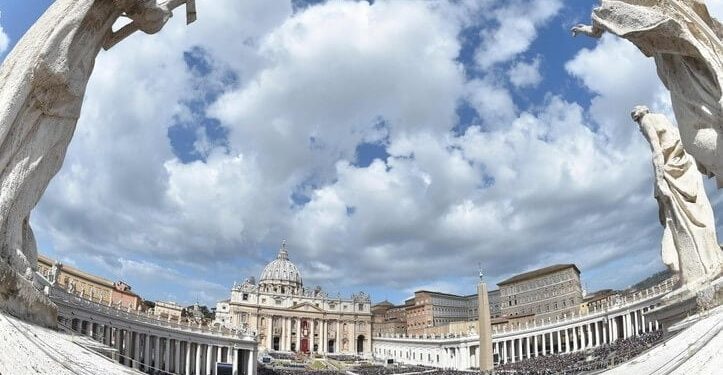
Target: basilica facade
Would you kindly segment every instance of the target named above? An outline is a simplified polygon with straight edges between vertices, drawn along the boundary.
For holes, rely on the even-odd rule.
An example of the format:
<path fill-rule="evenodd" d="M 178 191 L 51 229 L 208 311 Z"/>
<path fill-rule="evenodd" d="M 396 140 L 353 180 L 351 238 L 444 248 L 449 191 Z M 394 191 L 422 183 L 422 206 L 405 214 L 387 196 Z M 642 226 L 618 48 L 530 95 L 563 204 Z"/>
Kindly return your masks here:
<path fill-rule="evenodd" d="M 369 295 L 363 292 L 354 295 L 350 298 L 330 297 L 319 287 L 312 289 L 304 287 L 301 274 L 290 258 L 284 242 L 275 260 L 266 265 L 257 283 L 253 277 L 240 284 L 235 284 L 231 291 L 231 298 L 217 303 L 215 323 L 230 328 L 246 328 L 256 332 L 260 350 L 309 353 L 326 353 L 371 354 L 371 305 Z"/>

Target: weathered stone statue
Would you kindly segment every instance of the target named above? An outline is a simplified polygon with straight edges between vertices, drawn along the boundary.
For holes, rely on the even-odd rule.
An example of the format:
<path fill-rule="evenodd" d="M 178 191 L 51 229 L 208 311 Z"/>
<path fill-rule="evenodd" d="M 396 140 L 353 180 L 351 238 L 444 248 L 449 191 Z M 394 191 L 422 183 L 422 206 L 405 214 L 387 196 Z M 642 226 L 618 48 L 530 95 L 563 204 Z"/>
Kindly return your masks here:
<path fill-rule="evenodd" d="M 47 325 L 55 325 L 52 304 L 29 287 L 37 266 L 37 254 L 35 240 L 29 224 L 29 215 L 48 185 L 49 181 L 60 169 L 79 116 L 86 86 L 94 66 L 95 59 L 101 48 L 109 48 L 138 29 L 149 34 L 159 31 L 171 16 L 173 9 L 187 2 L 187 22 L 195 20 L 194 0 L 171 0 L 159 3 L 155 0 L 56 0 L 22 38 L 6 57 L 0 69 L 0 308 L 30 320 Z M 114 32 L 111 27 L 122 16 L 133 21 Z"/>
<path fill-rule="evenodd" d="M 715 19 L 710 16 L 704 2 L 699 0 L 601 0 L 601 5 L 592 12 L 592 25 L 578 25 L 572 28 L 573 35 L 582 34 L 598 38 L 606 31 L 626 39 L 636 45 L 644 55 L 654 59 L 659 77 L 670 92 L 675 115 L 684 147 L 696 160 L 700 171 L 710 177 L 715 176 L 719 188 L 723 187 L 723 105 L 721 84 L 723 80 L 723 26 Z"/>
<path fill-rule="evenodd" d="M 664 115 L 652 113 L 644 106 L 636 106 L 632 112 L 632 117 L 639 125 L 641 131 L 650 145 L 655 176 L 655 197 L 658 201 L 660 221 L 664 228 L 662 243 L 662 260 L 670 269 L 679 274 L 681 286 L 678 293 L 695 292 L 704 284 L 718 277 L 723 269 L 723 255 L 717 239 L 713 211 L 704 189 L 702 177 L 695 165 L 695 160 L 684 150 L 678 130 Z"/>

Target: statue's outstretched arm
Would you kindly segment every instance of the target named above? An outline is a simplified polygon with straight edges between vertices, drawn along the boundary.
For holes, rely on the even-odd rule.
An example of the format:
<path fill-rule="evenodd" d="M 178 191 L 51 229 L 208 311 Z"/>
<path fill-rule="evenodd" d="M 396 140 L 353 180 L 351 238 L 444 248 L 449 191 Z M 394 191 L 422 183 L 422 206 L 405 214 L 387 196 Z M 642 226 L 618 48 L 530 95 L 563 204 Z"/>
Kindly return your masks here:
<path fill-rule="evenodd" d="M 114 0 L 116 6 L 123 11 L 125 16 L 134 20 L 130 23 L 125 25 L 120 29 L 110 34 L 106 39 L 103 45 L 104 50 L 108 50 L 121 41 L 139 30 L 152 34 L 160 30 L 167 21 L 172 15 L 172 10 L 186 3 L 186 12 L 187 24 L 196 20 L 195 0 L 169 0 L 161 4 L 157 4 L 154 0 Z"/>
<path fill-rule="evenodd" d="M 605 30 L 598 25 L 597 26 L 593 21 L 593 25 L 578 24 L 572 27 L 570 31 L 572 32 L 573 37 L 576 37 L 579 33 L 596 39 L 601 37 Z"/>

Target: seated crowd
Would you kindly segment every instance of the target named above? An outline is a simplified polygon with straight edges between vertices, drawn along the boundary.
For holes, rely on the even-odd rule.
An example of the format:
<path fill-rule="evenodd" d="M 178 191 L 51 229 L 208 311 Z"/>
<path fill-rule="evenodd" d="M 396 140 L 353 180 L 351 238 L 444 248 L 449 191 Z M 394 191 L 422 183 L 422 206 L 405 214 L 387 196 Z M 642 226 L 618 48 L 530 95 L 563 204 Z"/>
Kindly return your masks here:
<path fill-rule="evenodd" d="M 351 369 L 352 372 L 359 375 L 382 375 L 403 374 L 420 373 L 433 370 L 434 369 L 430 367 L 420 366 L 392 366 L 370 365 L 360 365 Z"/>
<path fill-rule="evenodd" d="M 273 367 L 262 365 L 257 366 L 257 375 L 345 375 L 343 372 L 331 370 L 314 370 L 305 368 L 285 368 Z"/>
<path fill-rule="evenodd" d="M 297 359 L 298 354 L 292 353 L 273 352 L 269 352 L 268 355 L 274 359 L 281 360 L 293 360 Z"/>
<path fill-rule="evenodd" d="M 362 359 L 361 357 L 355 355 L 341 354 L 327 354 L 327 358 L 338 361 L 343 362 L 354 362 L 358 361 Z"/>
<path fill-rule="evenodd" d="M 601 346 L 592 350 L 582 351 L 574 353 L 543 356 L 527 359 L 513 363 L 503 364 L 495 368 L 495 373 L 508 374 L 540 375 L 549 374 L 576 374 L 591 371 L 605 369 L 627 361 L 643 352 L 662 339 L 662 331 L 656 331 L 625 339 L 618 340 L 614 343 Z"/>

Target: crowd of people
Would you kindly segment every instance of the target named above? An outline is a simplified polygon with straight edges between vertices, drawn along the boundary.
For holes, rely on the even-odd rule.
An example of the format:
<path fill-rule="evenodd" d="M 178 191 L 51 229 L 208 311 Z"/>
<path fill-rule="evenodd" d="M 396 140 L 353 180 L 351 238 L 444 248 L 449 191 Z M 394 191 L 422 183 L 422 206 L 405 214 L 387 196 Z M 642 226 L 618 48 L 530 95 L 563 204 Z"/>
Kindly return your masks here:
<path fill-rule="evenodd" d="M 355 362 L 360 360 L 362 359 L 358 356 L 354 355 L 340 354 L 328 354 L 326 357 L 330 359 L 342 362 Z"/>
<path fill-rule="evenodd" d="M 452 370 L 436 369 L 431 371 L 426 371 L 422 374 L 425 375 L 470 375 L 474 374 L 475 375 L 479 375 L 479 371 L 466 371 Z"/>
<path fill-rule="evenodd" d="M 297 359 L 297 354 L 293 353 L 270 352 L 269 352 L 268 355 L 274 359 L 281 360 L 293 360 Z"/>
<path fill-rule="evenodd" d="M 502 364 L 495 369 L 496 373 L 507 374 L 541 375 L 554 374 L 576 374 L 591 371 L 605 369 L 627 361 L 643 352 L 662 339 L 662 331 L 656 331 L 625 339 L 618 340 L 611 344 L 607 344 L 591 350 L 572 353 L 536 357 L 512 363 Z"/>
<path fill-rule="evenodd" d="M 332 370 L 314 370 L 303 367 L 298 369 L 294 368 L 282 367 L 274 367 L 263 365 L 259 365 L 257 368 L 257 375 L 345 375 L 345 373 L 343 372 Z"/>
<path fill-rule="evenodd" d="M 431 367 L 419 366 L 392 366 L 370 365 L 359 365 L 350 370 L 354 373 L 358 375 L 382 375 L 403 374 L 420 373 L 435 370 Z"/>

